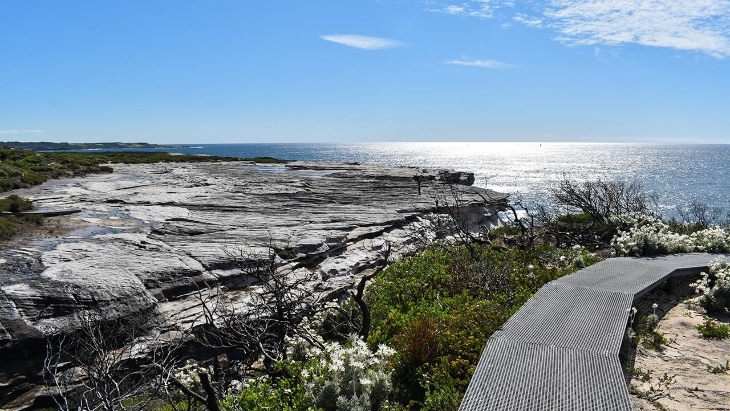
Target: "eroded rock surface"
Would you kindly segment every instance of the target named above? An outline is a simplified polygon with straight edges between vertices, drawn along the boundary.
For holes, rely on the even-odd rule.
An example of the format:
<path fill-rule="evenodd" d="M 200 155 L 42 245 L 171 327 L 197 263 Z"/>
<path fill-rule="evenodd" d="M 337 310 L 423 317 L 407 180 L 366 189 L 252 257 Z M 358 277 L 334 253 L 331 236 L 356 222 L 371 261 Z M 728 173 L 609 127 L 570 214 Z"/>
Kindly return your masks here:
<path fill-rule="evenodd" d="M 632 394 L 631 398 L 634 411 L 659 411 L 667 409 L 681 411 L 710 410 L 730 410 L 730 372 L 728 368 L 730 361 L 730 340 L 704 339 L 700 334 L 696 327 L 704 322 L 704 310 L 699 307 L 695 299 L 673 306 L 660 321 L 657 330 L 667 338 L 669 343 L 660 350 L 640 348 L 636 356 L 634 368 L 649 377 L 646 381 L 635 377 L 630 382 Z M 726 315 L 716 320 L 726 325 L 730 320 Z M 661 378 L 666 378 L 663 385 Z"/>
<path fill-rule="evenodd" d="M 55 181 L 18 193 L 33 199 L 37 208 L 80 208 L 83 213 L 59 218 L 67 229 L 7 247 L 0 258 L 0 398 L 17 398 L 24 386 L 41 372 L 44 348 L 42 335 L 50 330 L 73 329 L 78 310 L 89 310 L 111 319 L 153 310 L 179 323 L 191 316 L 196 303 L 190 292 L 221 284 L 231 290 L 242 289 L 252 282 L 236 267 L 236 257 L 256 258 L 273 247 L 293 274 L 300 270 L 317 273 L 323 286 L 335 288 L 351 284 L 357 276 L 375 264 L 389 243 L 396 254 L 408 252 L 416 244 L 413 236 L 426 214 L 445 210 L 459 200 L 461 217 L 469 218 L 472 226 L 495 223 L 496 213 L 506 201 L 506 195 L 461 185 L 455 198 L 451 189 L 454 184 L 472 184 L 473 174 L 431 171 L 408 168 L 384 168 L 352 164 L 298 163 L 291 165 L 262 166 L 242 162 L 230 163 L 115 165 L 113 174 Z"/>

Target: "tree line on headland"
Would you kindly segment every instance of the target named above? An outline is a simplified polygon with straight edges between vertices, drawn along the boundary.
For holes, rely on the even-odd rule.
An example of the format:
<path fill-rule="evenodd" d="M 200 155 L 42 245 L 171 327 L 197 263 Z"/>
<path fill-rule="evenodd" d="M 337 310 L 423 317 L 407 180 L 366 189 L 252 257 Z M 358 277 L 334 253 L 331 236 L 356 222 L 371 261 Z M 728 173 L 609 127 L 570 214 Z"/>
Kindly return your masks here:
<path fill-rule="evenodd" d="M 113 149 L 168 148 L 183 148 L 188 146 L 180 145 L 163 145 L 140 142 L 135 143 L 117 142 L 81 143 L 59 142 L 25 142 L 10 141 L 6 142 L 0 142 L 0 146 L 37 151 L 77 150 L 90 150 Z"/>

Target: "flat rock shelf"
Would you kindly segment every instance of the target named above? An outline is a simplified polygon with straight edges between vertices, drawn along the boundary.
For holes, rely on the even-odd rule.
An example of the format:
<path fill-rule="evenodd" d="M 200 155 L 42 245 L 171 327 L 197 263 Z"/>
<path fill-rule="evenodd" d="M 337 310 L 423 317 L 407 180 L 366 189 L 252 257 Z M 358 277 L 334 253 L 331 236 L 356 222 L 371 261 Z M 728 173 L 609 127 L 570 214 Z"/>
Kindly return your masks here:
<path fill-rule="evenodd" d="M 490 338 L 479 362 L 460 407 L 460 411 L 555 410 L 633 410 L 619 358 L 619 352 L 632 305 L 645 294 L 673 278 L 697 274 L 707 270 L 707 265 L 716 255 L 695 253 L 649 258 L 612 258 L 546 284 Z"/>
<path fill-rule="evenodd" d="M 115 173 L 52 181 L 36 187 L 16 192 L 41 209 L 79 211 L 70 215 L 50 217 L 37 237 L 16 239 L 0 246 L 0 410 L 9 402 L 32 404 L 33 388 L 39 384 L 45 351 L 44 337 L 50 332 L 72 332 L 78 325 L 80 313 L 89 313 L 108 320 L 150 316 L 164 328 L 191 327 L 203 314 L 198 293 L 220 288 L 243 309 L 253 309 L 250 297 L 257 289 L 254 278 L 239 267 L 240 261 L 264 261 L 275 251 L 277 266 L 289 275 L 314 278 L 312 288 L 325 293 L 340 293 L 379 263 L 385 250 L 391 248 L 393 258 L 409 253 L 422 243 L 416 236 L 432 214 L 453 211 L 444 207 L 447 201 L 453 205 L 452 189 L 459 193 L 459 213 L 475 228 L 496 223 L 497 213 L 505 207 L 507 195 L 471 186 L 475 175 L 464 172 L 337 163 L 293 163 L 285 165 L 258 164 L 243 162 L 112 165 Z"/>

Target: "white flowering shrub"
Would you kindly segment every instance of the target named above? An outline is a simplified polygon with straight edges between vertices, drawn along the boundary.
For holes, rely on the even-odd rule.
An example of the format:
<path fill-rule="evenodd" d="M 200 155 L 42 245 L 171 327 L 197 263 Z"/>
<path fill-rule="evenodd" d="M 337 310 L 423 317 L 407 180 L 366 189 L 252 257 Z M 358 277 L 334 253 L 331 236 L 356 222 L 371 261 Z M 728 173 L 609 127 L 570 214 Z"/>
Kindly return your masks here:
<path fill-rule="evenodd" d="M 188 360 L 185 366 L 174 370 L 172 375 L 175 378 L 189 389 L 196 392 L 201 392 L 202 388 L 199 373 L 205 373 L 209 375 L 213 375 L 213 366 L 205 367 L 192 360 Z"/>
<path fill-rule="evenodd" d="M 310 351 L 311 359 L 301 373 L 305 391 L 313 401 L 315 407 L 328 411 L 336 411 L 357 410 L 368 411 L 377 409 L 384 403 L 391 388 L 389 361 L 396 351 L 387 346 L 381 344 L 375 352 L 370 351 L 362 339 L 353 336 L 345 345 L 334 342 L 325 343 L 324 349 L 312 347 Z"/>
<path fill-rule="evenodd" d="M 688 235 L 673 232 L 668 224 L 657 217 L 636 213 L 613 217 L 610 222 L 626 229 L 619 231 L 612 241 L 612 245 L 618 255 L 631 255 L 635 256 L 695 252 L 730 252 L 730 230 L 721 228 L 710 228 L 698 231 Z"/>
<path fill-rule="evenodd" d="M 288 377 L 274 381 L 267 377 L 261 378 L 254 382 L 248 382 L 237 397 L 228 399 L 224 404 L 226 409 L 243 410 L 268 407 L 271 409 L 341 411 L 372 411 L 382 409 L 387 403 L 386 399 L 392 388 L 391 379 L 390 360 L 396 352 L 389 347 L 381 344 L 375 352 L 369 349 L 363 340 L 356 336 L 351 336 L 346 343 L 314 341 L 301 337 L 289 338 L 289 360 L 280 363 L 280 368 Z"/>
<path fill-rule="evenodd" d="M 690 237 L 695 245 L 695 251 L 714 252 L 726 252 L 730 251 L 730 231 L 727 229 L 717 227 L 701 230 L 691 234 Z"/>
<path fill-rule="evenodd" d="M 692 284 L 696 291 L 701 294 L 700 303 L 709 312 L 716 312 L 726 310 L 730 307 L 730 263 L 721 257 L 712 261 L 709 265 L 709 273 L 701 272 L 701 278 L 696 283 Z"/>

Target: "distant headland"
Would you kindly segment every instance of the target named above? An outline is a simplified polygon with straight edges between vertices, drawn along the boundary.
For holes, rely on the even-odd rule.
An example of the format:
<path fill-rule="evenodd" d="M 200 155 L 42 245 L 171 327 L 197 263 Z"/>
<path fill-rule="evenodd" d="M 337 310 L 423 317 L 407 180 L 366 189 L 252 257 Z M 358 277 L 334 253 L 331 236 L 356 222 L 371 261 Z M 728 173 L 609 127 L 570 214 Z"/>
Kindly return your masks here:
<path fill-rule="evenodd" d="M 51 151 L 74 150 L 114 149 L 157 148 L 187 148 L 187 145 L 163 145 L 140 142 L 129 143 L 123 142 L 78 143 L 60 142 L 9 142 L 0 142 L 0 146 L 38 151 Z"/>

